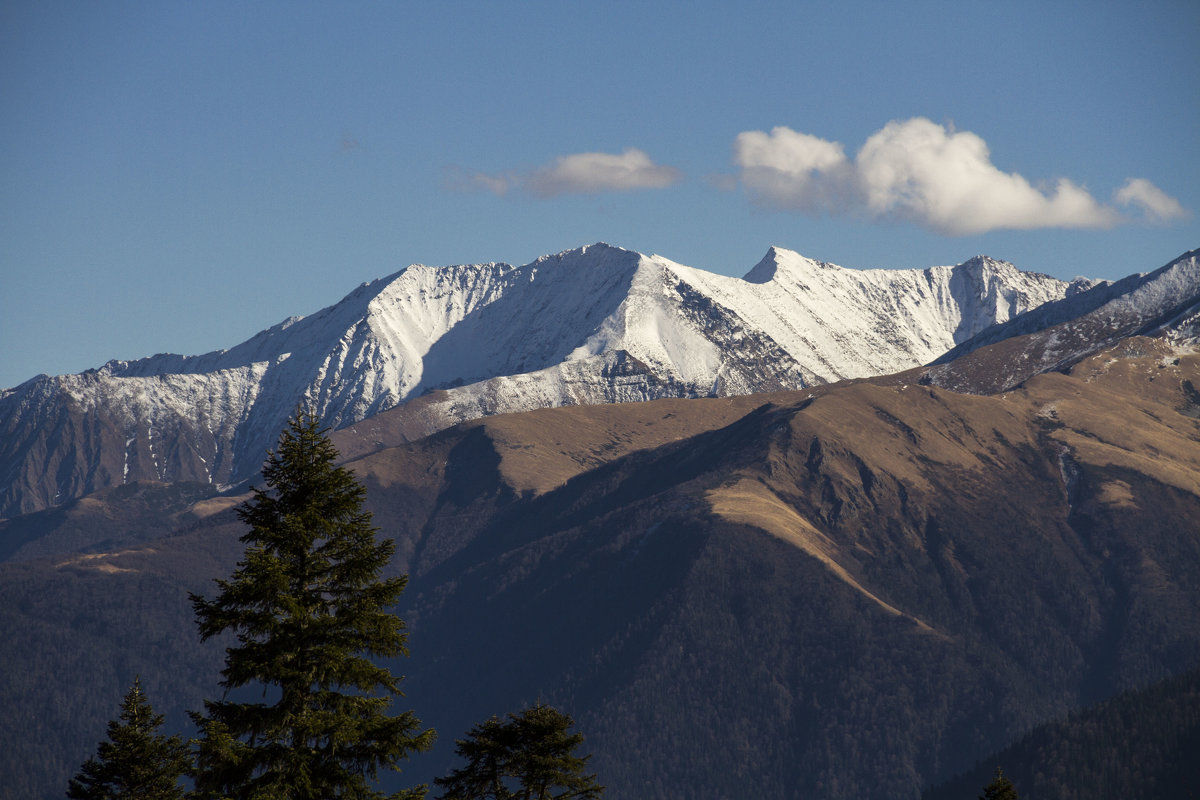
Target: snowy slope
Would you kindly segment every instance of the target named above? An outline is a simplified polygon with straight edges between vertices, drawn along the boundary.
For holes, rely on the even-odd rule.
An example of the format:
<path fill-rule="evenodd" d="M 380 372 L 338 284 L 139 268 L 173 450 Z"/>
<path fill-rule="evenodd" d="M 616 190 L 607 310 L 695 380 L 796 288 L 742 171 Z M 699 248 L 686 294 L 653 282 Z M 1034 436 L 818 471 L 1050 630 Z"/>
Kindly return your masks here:
<path fill-rule="evenodd" d="M 1178 347 L 1190 350 L 1200 343 L 1200 249 L 1186 253 L 1154 272 L 1137 274 L 1044 305 L 1012 321 L 989 328 L 939 357 L 924 373 L 923 380 L 957 391 L 990 393 L 1006 390 L 1041 372 L 1065 368 L 1123 338 L 1138 335 L 1159 336 Z"/>
<path fill-rule="evenodd" d="M 518 266 L 497 263 L 443 267 L 413 266 L 357 289 L 340 302 L 308 317 L 288 319 L 231 349 L 192 357 L 161 355 L 133 362 L 115 361 L 79 375 L 40 377 L 0 394 L 0 487 L 0 515 L 49 506 L 102 487 L 139 479 L 232 483 L 254 474 L 288 415 L 301 403 L 310 403 L 338 428 L 437 389 L 428 402 L 429 430 L 485 414 L 575 403 L 629 402 L 659 397 L 741 394 L 893 372 L 928 362 L 987 327 L 1091 285 L 1069 284 L 979 256 L 959 266 L 911 270 L 851 270 L 775 248 L 743 278 L 726 277 L 599 243 Z"/>
<path fill-rule="evenodd" d="M 1023 272 L 1008 263 L 979 256 L 955 267 L 934 267 L 922 270 L 853 270 L 817 261 L 774 247 L 742 281 L 693 270 L 686 271 L 693 283 L 716 301 L 755 323 L 790 355 L 824 380 L 885 374 L 929 361 L 984 329 L 1043 304 L 1077 292 L 1094 284 L 1090 281 L 1062 282 L 1041 274 Z"/>

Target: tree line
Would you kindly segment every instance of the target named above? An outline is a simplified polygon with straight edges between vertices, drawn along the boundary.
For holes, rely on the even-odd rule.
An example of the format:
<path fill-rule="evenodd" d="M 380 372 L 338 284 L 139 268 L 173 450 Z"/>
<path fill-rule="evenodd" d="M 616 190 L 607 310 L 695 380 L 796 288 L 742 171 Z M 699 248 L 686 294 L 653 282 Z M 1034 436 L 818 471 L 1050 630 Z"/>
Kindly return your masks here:
<path fill-rule="evenodd" d="M 408 653 L 404 621 L 390 611 L 405 588 L 407 577 L 382 578 L 396 546 L 390 538 L 380 539 L 364 506 L 365 489 L 348 469 L 336 465 L 337 453 L 315 413 L 301 409 L 290 419 L 262 472 L 265 483 L 236 512 L 249 529 L 240 539 L 247 547 L 232 576 L 217 582 L 216 598 L 190 595 L 201 640 L 232 636 L 220 682 L 224 695 L 190 714 L 198 734 L 189 741 L 160 732 L 164 717 L 156 714 L 136 677 L 103 741 L 68 784 L 68 797 L 78 800 L 327 800 L 412 800 L 426 796 L 426 785 L 386 795 L 372 787 L 381 771 L 399 771 L 403 760 L 431 748 L 437 735 L 409 711 L 391 714 L 392 701 L 401 696 L 400 680 L 376 660 Z M 540 702 L 502 720 L 495 716 L 472 728 L 455 746 L 464 766 L 435 781 L 441 800 L 594 800 L 604 789 L 585 769 L 590 756 L 578 754 L 583 741 L 569 715 Z"/>

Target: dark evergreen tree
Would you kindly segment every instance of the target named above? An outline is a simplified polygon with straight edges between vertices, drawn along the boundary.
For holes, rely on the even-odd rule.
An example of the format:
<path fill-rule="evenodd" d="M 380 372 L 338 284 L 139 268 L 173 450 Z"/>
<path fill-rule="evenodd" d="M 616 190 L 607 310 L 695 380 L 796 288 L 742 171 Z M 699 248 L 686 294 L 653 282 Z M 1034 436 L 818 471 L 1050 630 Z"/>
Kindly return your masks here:
<path fill-rule="evenodd" d="M 985 787 L 984 792 L 978 800 L 1019 800 L 1019 796 L 1012 782 L 1004 776 L 1000 767 L 997 767 L 993 780 Z"/>
<path fill-rule="evenodd" d="M 179 783 L 190 766 L 187 747 L 178 736 L 164 736 L 156 732 L 165 719 L 160 715 L 156 715 L 141 689 L 140 680 L 135 678 L 134 684 L 123 700 L 119 720 L 110 721 L 107 728 L 108 741 L 99 743 L 96 756 L 87 760 L 77 775 L 69 781 L 67 796 L 75 800 L 183 800 L 184 792 Z"/>
<path fill-rule="evenodd" d="M 512 729 L 494 716 L 470 730 L 466 739 L 456 740 L 456 753 L 467 761 L 466 766 L 456 771 L 446 779 L 439 779 L 434 782 L 448 792 L 441 797 L 453 800 L 471 798 L 505 800 L 518 796 L 509 790 L 510 776 L 510 754 L 516 745 Z"/>
<path fill-rule="evenodd" d="M 395 548 L 391 539 L 377 540 L 370 513 L 363 508 L 365 490 L 349 470 L 335 465 L 337 454 L 314 413 L 297 411 L 262 470 L 267 489 L 257 489 L 237 513 L 251 528 L 242 538 L 247 551 L 230 579 L 216 581 L 221 593 L 213 600 L 191 595 L 201 635 L 205 640 L 226 632 L 236 633 L 236 645 L 229 647 L 223 674 L 224 700 L 205 702 L 205 714 L 192 713 L 200 733 L 196 743 L 196 789 L 201 796 L 303 800 L 385 797 L 369 785 L 381 769 L 397 770 L 400 761 L 433 745 L 433 730 L 419 731 L 420 723 L 411 710 L 394 716 L 388 714 L 394 696 L 401 696 L 398 678 L 371 658 L 407 655 L 404 622 L 388 611 L 404 589 L 406 577 L 381 578 Z M 248 686 L 261 686 L 259 701 L 230 698 L 230 692 Z M 390 797 L 423 797 L 423 786 Z"/>
<path fill-rule="evenodd" d="M 467 765 L 434 782 L 443 790 L 440 800 L 594 800 L 602 796 L 603 787 L 598 784 L 595 775 L 583 773 L 590 756 L 578 756 L 575 751 L 584 741 L 582 734 L 569 732 L 574 723 L 571 717 L 550 706 L 538 704 L 517 714 L 509 714 L 507 723 L 494 717 L 473 727 L 466 738 L 456 742 L 456 753 L 467 761 Z"/>

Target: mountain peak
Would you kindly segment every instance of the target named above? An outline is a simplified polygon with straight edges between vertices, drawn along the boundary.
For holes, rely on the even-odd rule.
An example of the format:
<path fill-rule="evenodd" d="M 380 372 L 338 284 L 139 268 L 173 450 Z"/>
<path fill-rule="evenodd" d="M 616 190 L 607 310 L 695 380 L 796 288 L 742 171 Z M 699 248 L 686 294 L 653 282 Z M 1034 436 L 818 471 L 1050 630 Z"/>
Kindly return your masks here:
<path fill-rule="evenodd" d="M 963 262 L 960 266 L 967 267 L 1004 266 L 1013 266 L 1008 262 L 996 259 L 984 254 L 978 254 Z"/>
<path fill-rule="evenodd" d="M 749 271 L 743 277 L 744 281 L 756 284 L 765 284 L 770 282 L 775 276 L 778 266 L 777 252 L 775 247 L 771 247 L 763 258 Z"/>
<path fill-rule="evenodd" d="M 1041 273 L 1029 272 L 1018 268 L 1010 262 L 983 254 L 978 254 L 961 263 L 958 268 L 976 275 L 981 275 L 985 273 L 998 274 L 1025 274 L 1042 278 L 1051 277 Z"/>
<path fill-rule="evenodd" d="M 773 245 L 768 250 L 765 256 L 748 272 L 743 276 L 743 280 L 750 283 L 761 284 L 769 283 L 781 271 L 800 271 L 807 272 L 818 269 L 836 268 L 836 265 L 810 259 L 795 251 Z"/>
<path fill-rule="evenodd" d="M 620 256 L 625 255 L 641 256 L 637 252 L 616 246 L 601 241 L 591 244 L 565 250 L 557 253 L 540 256 L 533 263 L 543 263 L 549 261 L 558 261 L 571 260 L 582 257 L 597 258 Z"/>

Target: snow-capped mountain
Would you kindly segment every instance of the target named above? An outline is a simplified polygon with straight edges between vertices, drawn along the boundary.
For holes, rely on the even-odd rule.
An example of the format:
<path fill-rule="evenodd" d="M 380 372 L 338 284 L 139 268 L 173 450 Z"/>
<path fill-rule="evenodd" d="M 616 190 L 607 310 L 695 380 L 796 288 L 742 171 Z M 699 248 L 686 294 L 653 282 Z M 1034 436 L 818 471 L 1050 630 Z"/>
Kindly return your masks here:
<path fill-rule="evenodd" d="M 1200 343 L 1200 250 L 1192 250 L 1153 272 L 1131 275 L 1119 281 L 1096 286 L 1092 290 L 1053 301 L 1012 320 L 987 329 L 943 354 L 925 370 L 921 380 L 957 391 L 984 393 L 1004 391 L 1038 373 L 1065 368 L 1127 336 L 1144 335 L 1160 337 L 1175 346 L 1189 348 Z"/>
<path fill-rule="evenodd" d="M 721 396 L 785 388 L 888 373 L 926 363 L 991 326 L 1091 287 L 1090 280 L 1067 283 L 980 256 L 957 266 L 912 270 L 852 270 L 775 248 L 743 278 L 727 277 L 599 243 L 516 266 L 499 263 L 442 267 L 416 265 L 358 288 L 340 302 L 308 317 L 288 319 L 231 349 L 198 356 L 161 355 L 133 362 L 116 361 L 78 375 L 41 376 L 0 394 L 0 487 L 0 517 L 47 507 L 106 486 L 140 479 L 231 483 L 254 475 L 286 418 L 301 402 L 311 404 L 335 427 L 346 426 L 414 398 L 425 396 L 423 434 L 480 415 L 568 404 L 640 401 L 669 396 Z"/>

